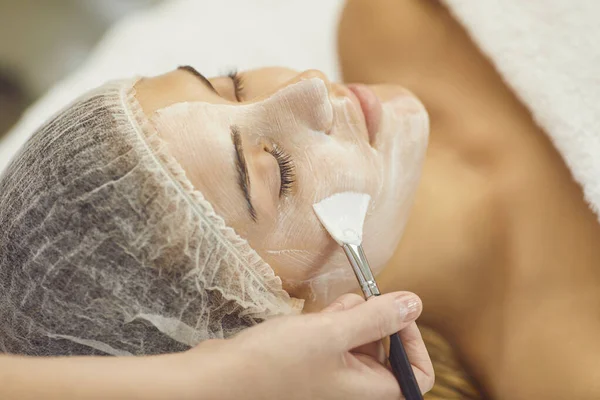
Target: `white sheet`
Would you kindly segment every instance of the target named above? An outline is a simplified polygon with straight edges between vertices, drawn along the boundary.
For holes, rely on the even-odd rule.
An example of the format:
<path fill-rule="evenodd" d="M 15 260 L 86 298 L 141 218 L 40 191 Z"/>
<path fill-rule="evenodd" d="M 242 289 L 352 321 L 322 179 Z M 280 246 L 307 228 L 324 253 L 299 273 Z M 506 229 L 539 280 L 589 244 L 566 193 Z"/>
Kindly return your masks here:
<path fill-rule="evenodd" d="M 182 64 L 190 64 L 207 76 L 214 76 L 235 68 L 243 69 L 267 66 L 285 66 L 301 70 L 316 68 L 322 70 L 334 81 L 339 77 L 336 56 L 336 33 L 337 21 L 343 4 L 341 0 L 171 0 L 146 12 L 127 17 L 111 28 L 85 63 L 78 71 L 52 88 L 49 92 L 28 109 L 20 121 L 0 143 L 0 174 L 14 154 L 43 122 L 82 93 L 111 79 L 142 75 L 153 75 L 168 71 Z"/>
<path fill-rule="evenodd" d="M 600 0 L 444 0 L 458 19 L 465 26 L 481 49 L 488 55 L 508 83 L 529 108 L 538 124 L 547 132 L 562 155 L 576 180 L 582 185 L 585 197 L 591 208 L 598 214 L 600 204 Z"/>

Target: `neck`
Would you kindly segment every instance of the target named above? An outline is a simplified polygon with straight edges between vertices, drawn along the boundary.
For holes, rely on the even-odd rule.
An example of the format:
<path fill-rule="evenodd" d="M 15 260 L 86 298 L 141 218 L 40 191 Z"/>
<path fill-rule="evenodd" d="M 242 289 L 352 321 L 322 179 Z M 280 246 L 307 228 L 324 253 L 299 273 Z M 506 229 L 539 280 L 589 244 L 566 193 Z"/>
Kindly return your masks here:
<path fill-rule="evenodd" d="M 429 111 L 431 120 L 430 146 L 414 205 L 402 242 L 390 263 L 378 278 L 382 291 L 409 290 L 421 295 L 425 310 L 420 321 L 438 330 L 452 343 L 462 359 L 493 399 L 579 399 L 600 398 L 598 345 L 600 302 L 600 225 L 585 202 L 581 190 L 547 137 L 533 122 L 528 112 L 459 25 L 437 2 L 416 1 L 392 2 L 380 8 L 377 18 L 395 22 L 361 29 L 361 14 L 346 13 L 341 25 L 340 48 L 345 80 L 369 83 L 386 82 L 402 84 L 419 96 Z"/>
<path fill-rule="evenodd" d="M 378 279 L 384 291 L 409 290 L 421 295 L 424 303 L 422 322 L 437 330 L 453 343 L 475 377 L 497 398 L 535 398 L 553 388 L 557 398 L 572 387 L 564 379 L 587 380 L 579 387 L 588 392 L 571 398 L 590 398 L 591 382 L 590 371 L 600 371 L 597 355 L 590 348 L 600 330 L 597 318 L 600 309 L 600 227 L 564 163 L 546 136 L 531 121 L 529 115 L 516 104 L 514 113 L 508 118 L 493 111 L 502 108 L 488 99 L 489 112 L 466 103 L 464 109 L 455 98 L 452 116 L 432 114 L 432 128 L 444 126 L 444 132 L 433 131 L 427 160 L 413 210 L 402 241 L 389 265 Z M 484 117 L 494 129 L 480 130 L 476 122 L 468 123 Z"/>
<path fill-rule="evenodd" d="M 564 380 L 590 378 L 590 370 L 600 371 L 596 353 L 590 352 L 590 345 L 600 330 L 597 317 L 600 312 L 600 228 L 596 217 L 585 202 L 580 188 L 573 180 L 568 169 L 548 138 L 533 122 L 527 110 L 502 83 L 493 69 L 469 73 L 469 82 L 464 81 L 466 66 L 452 70 L 442 62 L 433 64 L 431 74 L 408 87 L 419 95 L 430 111 L 432 131 L 429 151 L 412 213 L 402 241 L 388 267 L 378 279 L 384 290 L 411 290 L 420 295 L 424 303 L 422 322 L 439 331 L 453 344 L 475 377 L 497 398 L 538 398 L 552 390 L 559 399 L 562 390 L 573 390 Z M 447 86 L 447 81 L 462 88 L 460 95 Z M 445 65 L 445 76 L 435 71 L 437 65 Z M 591 380 L 579 386 L 591 391 Z M 592 398 L 588 394 L 573 398 Z"/>

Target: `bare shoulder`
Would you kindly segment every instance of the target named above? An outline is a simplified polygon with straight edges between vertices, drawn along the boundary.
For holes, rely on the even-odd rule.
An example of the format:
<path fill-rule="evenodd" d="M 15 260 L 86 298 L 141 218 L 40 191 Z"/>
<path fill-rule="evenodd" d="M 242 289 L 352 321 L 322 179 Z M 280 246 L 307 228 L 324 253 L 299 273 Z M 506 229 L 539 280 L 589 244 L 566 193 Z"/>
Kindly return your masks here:
<path fill-rule="evenodd" d="M 342 13 L 338 29 L 338 51 L 344 76 L 347 81 L 357 81 L 370 82 L 379 81 L 378 76 L 380 72 L 393 66 L 398 67 L 407 56 L 408 51 L 412 60 L 429 49 L 418 50 L 417 42 L 423 47 L 423 38 L 432 42 L 435 37 L 433 30 L 440 25 L 434 19 L 440 18 L 440 11 L 444 8 L 435 0 L 348 0 Z"/>

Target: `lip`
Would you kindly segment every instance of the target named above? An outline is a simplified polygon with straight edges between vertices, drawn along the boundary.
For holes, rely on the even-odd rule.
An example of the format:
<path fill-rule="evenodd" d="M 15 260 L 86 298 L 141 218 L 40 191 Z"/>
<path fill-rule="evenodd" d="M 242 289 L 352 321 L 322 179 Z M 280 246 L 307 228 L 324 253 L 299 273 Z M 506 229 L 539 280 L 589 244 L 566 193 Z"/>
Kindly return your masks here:
<path fill-rule="evenodd" d="M 373 144 L 379 130 L 382 112 L 382 106 L 381 102 L 374 92 L 366 85 L 358 84 L 351 84 L 346 86 L 356 97 L 365 120 L 369 138 L 369 143 Z"/>

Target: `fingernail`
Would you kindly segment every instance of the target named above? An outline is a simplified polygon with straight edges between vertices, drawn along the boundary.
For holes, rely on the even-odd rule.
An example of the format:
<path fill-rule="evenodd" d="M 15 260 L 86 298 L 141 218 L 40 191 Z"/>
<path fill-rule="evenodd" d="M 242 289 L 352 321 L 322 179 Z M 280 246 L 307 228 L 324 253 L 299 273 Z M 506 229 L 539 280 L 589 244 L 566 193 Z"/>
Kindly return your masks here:
<path fill-rule="evenodd" d="M 396 299 L 401 317 L 403 321 L 410 321 L 415 319 L 421 314 L 422 304 L 420 300 L 416 295 L 408 294 L 403 294 Z"/>

